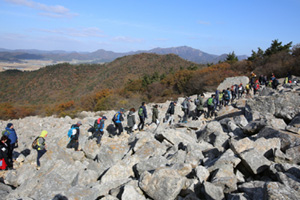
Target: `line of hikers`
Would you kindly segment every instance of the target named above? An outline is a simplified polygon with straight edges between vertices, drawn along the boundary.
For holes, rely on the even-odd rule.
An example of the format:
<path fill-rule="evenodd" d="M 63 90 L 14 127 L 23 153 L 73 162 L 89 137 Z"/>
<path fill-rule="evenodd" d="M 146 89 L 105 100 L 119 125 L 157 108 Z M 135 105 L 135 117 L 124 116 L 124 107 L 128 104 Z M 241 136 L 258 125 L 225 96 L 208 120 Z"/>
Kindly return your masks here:
<path fill-rule="evenodd" d="M 254 96 L 262 86 L 276 89 L 279 84 L 273 72 L 269 81 L 266 76 L 261 75 L 258 80 L 252 71 L 250 81 L 244 88 L 243 83 L 233 85 L 225 90 L 220 91 L 218 90 L 205 101 L 204 98 L 204 94 L 197 95 L 197 98 L 193 101 L 196 107 L 193 114 L 192 119 L 197 121 L 204 113 L 204 118 L 209 119 L 217 116 L 216 111 L 221 109 L 224 106 L 228 106 L 230 102 L 232 103 L 235 99 L 239 99 L 245 95 L 246 98 L 251 97 L 250 92 L 253 89 Z M 0 145 L 0 169 L 13 169 L 13 151 L 18 145 L 18 138 L 16 132 L 12 123 L 8 123 L 2 134 Z M 135 108 L 131 108 L 127 116 L 127 126 L 125 129 L 129 135 L 136 130 L 144 131 L 145 121 L 148 116 L 145 102 L 142 103 L 138 110 L 138 114 L 140 122 L 137 126 L 134 113 L 136 112 Z M 47 152 L 46 148 L 45 139 L 49 133 L 44 129 L 39 136 L 32 142 L 32 148 L 37 150 L 37 167 L 39 170 L 40 164 L 40 158 Z M 96 138 L 96 142 L 99 146 L 104 133 L 105 123 L 107 119 L 106 115 L 96 119 L 93 126 L 88 131 L 93 133 L 88 139 Z M 81 121 L 76 122 L 78 123 L 72 125 L 68 132 L 69 141 L 66 148 L 72 148 L 76 151 L 79 151 L 79 140 Z M 124 109 L 122 108 L 117 112 L 115 113 L 112 119 L 115 129 L 116 135 L 120 136 L 124 131 L 122 123 L 124 120 Z M 182 103 L 181 107 L 183 114 L 179 123 L 186 123 L 191 113 L 191 104 L 192 100 L 190 97 L 186 97 Z M 177 101 L 172 101 L 169 105 L 163 121 L 167 124 L 174 124 L 174 117 Z M 154 105 L 152 109 L 152 121 L 148 125 L 154 124 L 159 125 L 159 116 L 158 105 Z M 291 82 L 291 75 L 288 75 L 285 79 L 284 84 Z M 204 107 L 207 107 L 207 113 L 204 108 Z"/>

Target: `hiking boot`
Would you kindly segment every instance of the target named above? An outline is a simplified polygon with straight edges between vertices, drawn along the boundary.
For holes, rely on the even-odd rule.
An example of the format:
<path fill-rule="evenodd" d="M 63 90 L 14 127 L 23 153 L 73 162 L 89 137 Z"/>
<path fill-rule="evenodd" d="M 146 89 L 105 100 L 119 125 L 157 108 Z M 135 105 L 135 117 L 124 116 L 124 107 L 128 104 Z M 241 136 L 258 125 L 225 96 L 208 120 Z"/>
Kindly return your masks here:
<path fill-rule="evenodd" d="M 39 170 L 40 170 L 40 166 L 37 166 L 36 169 Z"/>

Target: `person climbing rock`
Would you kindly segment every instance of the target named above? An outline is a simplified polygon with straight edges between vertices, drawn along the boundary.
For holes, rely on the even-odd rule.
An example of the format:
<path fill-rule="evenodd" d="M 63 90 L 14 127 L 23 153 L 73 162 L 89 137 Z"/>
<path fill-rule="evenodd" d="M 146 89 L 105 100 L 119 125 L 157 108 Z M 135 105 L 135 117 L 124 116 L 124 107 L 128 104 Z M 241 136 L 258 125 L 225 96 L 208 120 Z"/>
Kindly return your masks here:
<path fill-rule="evenodd" d="M 72 133 L 70 136 L 70 140 L 67 146 L 67 148 L 74 148 L 76 152 L 77 150 L 78 152 L 79 144 L 79 139 L 80 131 L 79 127 L 82 125 L 81 121 L 76 122 L 78 123 L 72 125 L 70 130 L 68 131 L 70 131 L 71 129 Z"/>

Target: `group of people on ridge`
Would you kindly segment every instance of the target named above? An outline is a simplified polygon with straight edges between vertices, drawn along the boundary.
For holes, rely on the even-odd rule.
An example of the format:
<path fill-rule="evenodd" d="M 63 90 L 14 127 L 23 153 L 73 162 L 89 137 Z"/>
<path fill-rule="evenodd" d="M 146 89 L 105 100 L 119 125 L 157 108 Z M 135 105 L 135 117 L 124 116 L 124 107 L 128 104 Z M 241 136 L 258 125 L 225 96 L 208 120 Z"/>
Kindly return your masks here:
<path fill-rule="evenodd" d="M 279 84 L 278 81 L 273 73 L 269 80 L 263 74 L 257 80 L 255 75 L 252 71 L 249 83 L 244 87 L 242 83 L 232 85 L 231 87 L 221 91 L 218 90 L 207 99 L 207 101 L 204 100 L 204 94 L 197 95 L 197 98 L 193 101 L 196 107 L 193 116 L 193 120 L 198 120 L 203 113 L 207 119 L 217 115 L 216 111 L 224 106 L 226 107 L 231 102 L 242 97 L 245 93 L 247 97 L 251 97 L 250 92 L 252 89 L 254 96 L 261 87 L 271 87 L 276 90 Z M 18 137 L 12 123 L 8 123 L 5 129 L 2 133 L 0 144 L 0 169 L 13 169 L 13 151 L 18 145 Z M 125 128 L 129 134 L 136 130 L 143 131 L 145 126 L 145 121 L 148 116 L 145 102 L 142 103 L 138 110 L 139 124 L 136 126 L 135 113 L 135 108 L 131 108 L 127 116 L 127 127 Z M 40 168 L 40 158 L 47 152 L 46 148 L 45 139 L 49 133 L 44 129 L 39 136 L 35 140 L 31 147 L 37 150 L 37 168 Z M 78 123 L 72 125 L 68 132 L 69 141 L 66 148 L 72 148 L 77 152 L 79 149 L 79 140 L 81 121 L 76 122 Z M 92 134 L 88 139 L 96 138 L 96 142 L 99 146 L 104 133 L 105 123 L 107 119 L 106 115 L 96 119 L 92 128 Z M 112 121 L 114 124 L 117 136 L 120 136 L 124 130 L 122 123 L 124 120 L 124 109 L 122 108 L 114 114 Z M 186 123 L 190 115 L 192 98 L 186 97 L 182 103 L 181 106 L 183 113 L 180 123 Z M 174 117 L 177 101 L 172 101 L 169 105 L 164 119 L 164 123 L 169 124 L 174 124 Z M 158 105 L 154 105 L 152 109 L 152 121 L 149 125 L 153 123 L 159 125 L 158 115 L 159 117 Z M 288 74 L 285 80 L 285 84 L 291 82 L 291 75 Z M 204 107 L 207 107 L 207 112 L 205 111 Z"/>

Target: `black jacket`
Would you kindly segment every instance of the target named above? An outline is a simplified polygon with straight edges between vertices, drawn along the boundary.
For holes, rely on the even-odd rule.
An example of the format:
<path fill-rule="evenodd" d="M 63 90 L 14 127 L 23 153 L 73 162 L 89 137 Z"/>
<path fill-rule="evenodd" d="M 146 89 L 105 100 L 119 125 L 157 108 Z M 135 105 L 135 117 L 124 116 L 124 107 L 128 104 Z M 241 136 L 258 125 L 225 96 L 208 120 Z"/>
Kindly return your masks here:
<path fill-rule="evenodd" d="M 174 102 L 171 102 L 167 111 L 167 113 L 172 114 L 170 115 L 174 115 L 175 111 L 175 107 Z"/>

